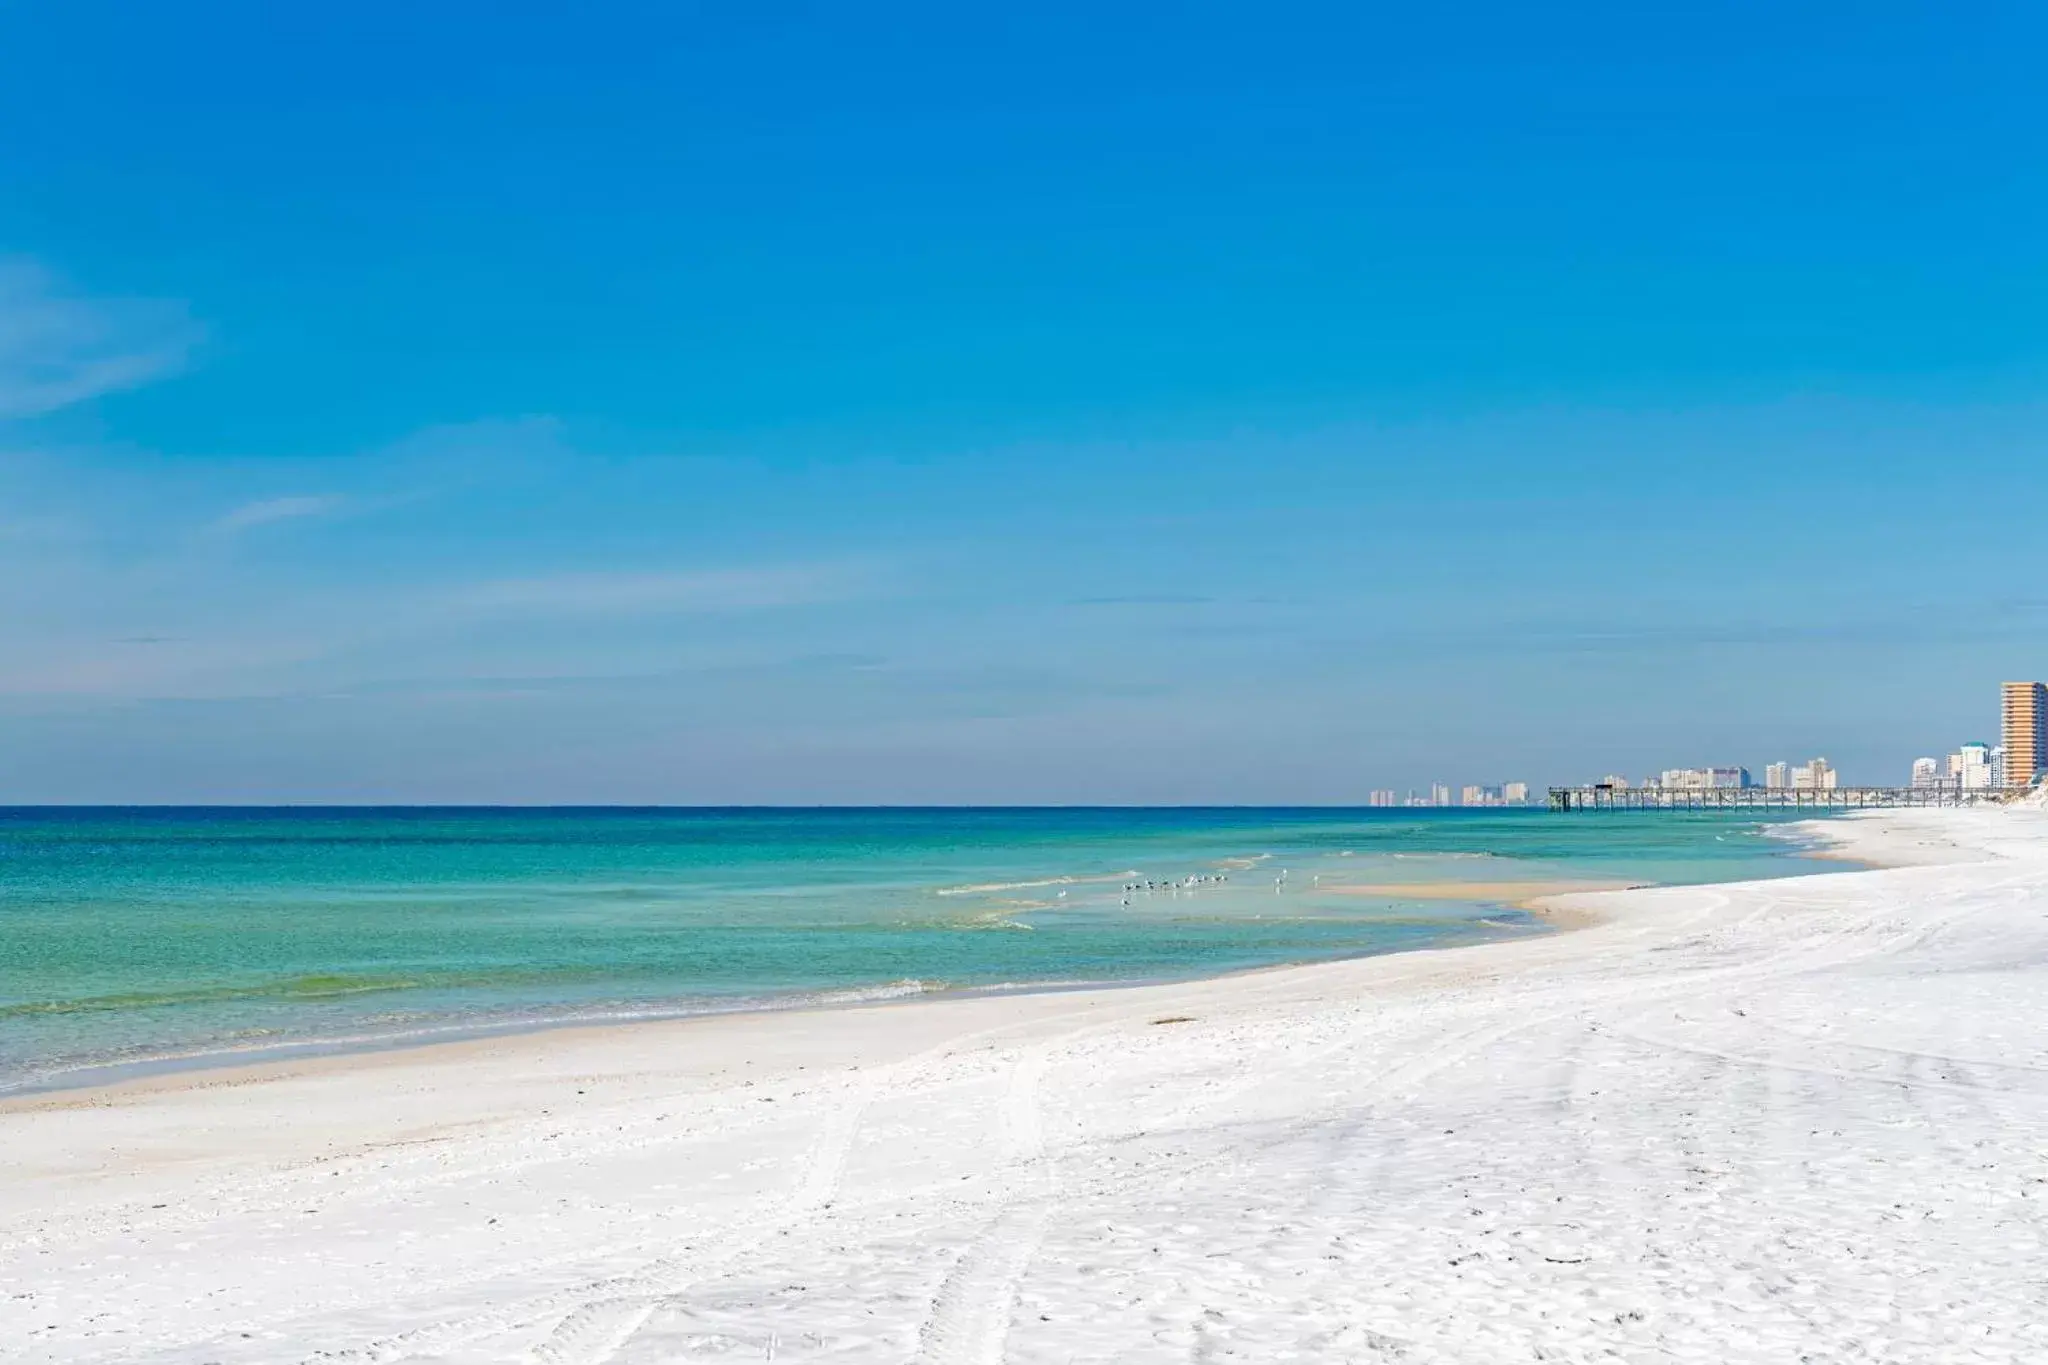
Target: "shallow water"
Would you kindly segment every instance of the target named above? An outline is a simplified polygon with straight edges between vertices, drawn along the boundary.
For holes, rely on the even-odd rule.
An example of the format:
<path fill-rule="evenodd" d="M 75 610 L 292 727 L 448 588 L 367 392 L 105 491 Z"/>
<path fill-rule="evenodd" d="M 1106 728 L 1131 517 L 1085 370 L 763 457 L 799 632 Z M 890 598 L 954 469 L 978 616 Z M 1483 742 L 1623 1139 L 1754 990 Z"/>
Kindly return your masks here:
<path fill-rule="evenodd" d="M 1525 913 L 1488 902 L 1340 894 L 1342 884 L 1565 881 L 1704 882 L 1818 870 L 1755 814 L 1657 813 L 1554 816 L 1542 811 L 1330 810 L 70 810 L 0 810 L 0 1090 L 70 1078 L 112 1064 L 252 1056 L 307 1046 L 367 1045 L 585 1019 L 631 1018 L 880 998 L 949 989 L 1115 982 L 1193 975 L 1541 931 Z"/>

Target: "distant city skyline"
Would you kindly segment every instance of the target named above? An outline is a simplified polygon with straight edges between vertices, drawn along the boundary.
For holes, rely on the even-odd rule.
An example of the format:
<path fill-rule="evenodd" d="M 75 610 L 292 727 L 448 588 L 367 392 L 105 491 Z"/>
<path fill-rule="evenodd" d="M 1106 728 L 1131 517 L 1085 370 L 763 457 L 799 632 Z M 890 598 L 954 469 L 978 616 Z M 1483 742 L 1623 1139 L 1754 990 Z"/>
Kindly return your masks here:
<path fill-rule="evenodd" d="M 1454 788 L 1448 783 L 1434 783 L 1424 790 L 1414 789 L 1374 788 L 1367 793 L 1367 808 L 1481 808 L 1521 807 L 1530 803 L 1531 784 L 1523 781 L 1508 781 L 1499 783 L 1467 783 Z"/>
<path fill-rule="evenodd" d="M 1851 785 L 1884 787 L 1941 788 L 1970 791 L 2029 785 L 2034 774 L 2048 768 L 2048 683 L 2007 681 L 1999 684 L 1996 716 L 2003 742 L 1965 741 L 1941 758 L 1925 754 L 1906 761 L 1903 779 L 1882 777 L 1859 782 L 1849 782 L 1825 756 L 1816 756 L 1797 765 L 1783 759 L 1764 764 L 1760 786 L 1768 790 L 1832 790 Z M 1637 787 L 1666 790 L 1709 790 L 1752 786 L 1750 770 L 1740 766 L 1670 768 L 1633 780 L 1620 773 L 1609 773 L 1593 785 L 1621 788 Z"/>

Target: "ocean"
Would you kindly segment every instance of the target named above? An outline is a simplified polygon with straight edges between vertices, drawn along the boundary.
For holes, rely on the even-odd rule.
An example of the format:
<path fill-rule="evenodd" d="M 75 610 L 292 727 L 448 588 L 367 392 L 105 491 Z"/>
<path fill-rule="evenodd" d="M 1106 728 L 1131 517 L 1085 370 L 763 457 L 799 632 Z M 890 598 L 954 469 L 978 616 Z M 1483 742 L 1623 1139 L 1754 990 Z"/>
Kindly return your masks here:
<path fill-rule="evenodd" d="M 1817 871 L 1778 820 L 1674 811 L 1561 816 L 1533 810 L 973 809 L 0 809 L 0 1093 L 116 1077 L 140 1069 L 236 1062 L 321 1049 L 364 1048 L 563 1024 L 904 998 L 945 991 L 1026 989 L 1167 979 L 1548 931 L 1527 913 L 1487 901 L 1344 893 L 1340 886 L 1555 881 L 1709 882 Z"/>

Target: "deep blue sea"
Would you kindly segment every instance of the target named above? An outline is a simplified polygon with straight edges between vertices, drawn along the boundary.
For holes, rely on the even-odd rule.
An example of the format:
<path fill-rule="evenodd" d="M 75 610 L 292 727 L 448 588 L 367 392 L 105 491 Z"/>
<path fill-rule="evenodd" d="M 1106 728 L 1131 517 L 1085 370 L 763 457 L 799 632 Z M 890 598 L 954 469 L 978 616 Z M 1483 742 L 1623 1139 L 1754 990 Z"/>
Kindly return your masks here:
<path fill-rule="evenodd" d="M 1594 879 L 1672 884 L 1814 871 L 1755 814 L 1626 813 L 1559 815 L 1527 810 L 975 809 L 884 810 L 166 809 L 0 809 L 0 1091 L 114 1075 L 107 1068 L 235 1061 L 317 1047 L 363 1047 L 559 1023 L 871 1000 L 941 991 L 1145 981 L 1546 931 L 1523 913 L 1494 903 L 1343 893 L 1342 885 Z"/>

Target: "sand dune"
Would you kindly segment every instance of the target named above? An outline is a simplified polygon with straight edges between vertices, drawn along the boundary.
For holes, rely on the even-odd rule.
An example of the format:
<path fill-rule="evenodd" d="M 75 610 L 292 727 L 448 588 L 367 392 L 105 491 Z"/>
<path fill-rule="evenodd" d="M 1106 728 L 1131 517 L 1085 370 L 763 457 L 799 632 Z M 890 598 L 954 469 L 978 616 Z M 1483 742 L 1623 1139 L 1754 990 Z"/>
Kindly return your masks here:
<path fill-rule="evenodd" d="M 1601 922 L 1573 933 L 1146 989 L 978 999 L 576 1031 L 48 1096 L 0 1106 L 0 1356 L 23 1361 L 1085 1362 L 2036 1361 L 2048 1358 L 2041 1280 L 2048 1180 L 2048 813 L 1933 811 L 1834 821 L 1862 857 L 1970 861 L 1738 885 L 1567 896 Z"/>

